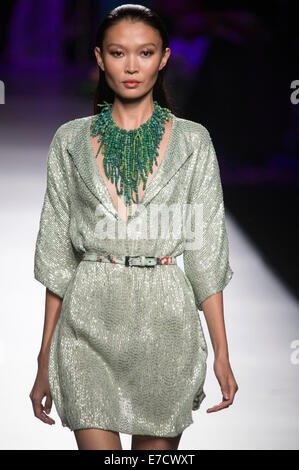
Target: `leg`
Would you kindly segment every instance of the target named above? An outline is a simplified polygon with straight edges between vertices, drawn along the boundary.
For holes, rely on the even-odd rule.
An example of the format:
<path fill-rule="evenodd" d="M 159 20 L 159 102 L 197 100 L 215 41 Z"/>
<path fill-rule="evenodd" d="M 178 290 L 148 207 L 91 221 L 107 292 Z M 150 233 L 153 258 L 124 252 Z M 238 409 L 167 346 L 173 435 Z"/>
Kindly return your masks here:
<path fill-rule="evenodd" d="M 145 435 L 132 435 L 132 450 L 177 450 L 182 434 L 182 433 L 174 437 L 160 437 Z"/>
<path fill-rule="evenodd" d="M 122 450 L 121 442 L 120 440 L 119 433 L 114 431 L 92 428 L 88 429 L 84 429 L 74 430 L 74 432 L 78 447 L 78 450 Z"/>

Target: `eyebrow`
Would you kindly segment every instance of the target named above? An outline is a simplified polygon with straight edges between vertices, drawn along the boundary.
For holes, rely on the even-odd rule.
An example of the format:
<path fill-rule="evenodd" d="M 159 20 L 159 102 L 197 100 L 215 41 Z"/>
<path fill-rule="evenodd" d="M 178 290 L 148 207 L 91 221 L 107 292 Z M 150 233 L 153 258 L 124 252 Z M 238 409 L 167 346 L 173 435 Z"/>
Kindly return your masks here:
<path fill-rule="evenodd" d="M 122 48 L 126 48 L 120 44 L 116 43 L 109 43 L 107 47 L 112 46 L 118 46 Z M 138 47 L 143 47 L 147 45 L 152 45 L 156 47 L 156 44 L 150 42 L 148 43 L 143 44 L 140 46 Z"/>

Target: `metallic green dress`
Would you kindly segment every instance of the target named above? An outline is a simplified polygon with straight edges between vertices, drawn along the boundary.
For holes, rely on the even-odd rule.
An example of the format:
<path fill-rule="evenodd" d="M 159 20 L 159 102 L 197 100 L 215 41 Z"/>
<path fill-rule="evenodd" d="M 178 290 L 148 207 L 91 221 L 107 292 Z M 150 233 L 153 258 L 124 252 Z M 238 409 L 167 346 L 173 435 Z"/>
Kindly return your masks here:
<path fill-rule="evenodd" d="M 131 219 L 125 223 L 119 216 L 96 162 L 89 133 L 93 115 L 73 120 L 60 126 L 54 136 L 49 150 L 47 168 L 47 184 L 36 243 L 34 262 L 34 277 L 63 299 L 61 312 L 51 340 L 48 374 L 51 394 L 62 424 L 72 430 L 87 428 L 99 428 L 123 433 L 167 437 L 176 436 L 193 423 L 192 410 L 198 410 L 206 395 L 203 388 L 206 375 L 207 344 L 203 332 L 199 313 L 206 298 L 224 289 L 234 274 L 229 263 L 229 252 L 222 191 L 218 162 L 209 132 L 203 125 L 171 115 L 173 121 L 169 143 L 159 168 L 146 189 L 142 200 Z M 115 256 L 131 255 L 183 257 L 184 271 L 177 264 L 149 267 L 131 266 L 82 260 L 82 255 L 89 250 Z M 178 230 L 178 219 L 171 210 L 177 208 L 193 207 L 193 217 L 180 219 L 191 220 L 188 230 Z M 202 238 L 200 243 L 192 243 L 192 234 L 197 233 L 194 220 L 200 220 Z M 147 230 L 154 225 L 157 230 Z"/>

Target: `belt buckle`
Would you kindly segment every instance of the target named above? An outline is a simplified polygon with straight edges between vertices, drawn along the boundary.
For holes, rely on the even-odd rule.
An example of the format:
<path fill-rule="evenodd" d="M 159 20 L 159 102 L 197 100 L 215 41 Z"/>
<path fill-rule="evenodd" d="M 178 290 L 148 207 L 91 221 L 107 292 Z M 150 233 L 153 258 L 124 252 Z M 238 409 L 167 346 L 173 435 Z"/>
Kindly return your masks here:
<path fill-rule="evenodd" d="M 132 266 L 149 267 L 153 267 L 156 265 L 154 264 L 146 264 L 146 258 L 156 259 L 153 257 L 146 257 L 143 255 L 139 256 L 130 256 L 126 257 L 126 265 Z M 136 259 L 136 263 L 130 261 Z"/>
<path fill-rule="evenodd" d="M 136 256 L 134 257 L 135 256 L 126 255 L 125 258 L 125 266 L 132 266 L 131 260 L 134 258 L 140 258 L 138 257 L 140 256 Z"/>
<path fill-rule="evenodd" d="M 145 266 L 145 257 L 143 256 L 130 256 L 129 259 L 129 265 L 132 266 Z M 136 260 L 136 263 L 134 263 L 134 260 Z"/>

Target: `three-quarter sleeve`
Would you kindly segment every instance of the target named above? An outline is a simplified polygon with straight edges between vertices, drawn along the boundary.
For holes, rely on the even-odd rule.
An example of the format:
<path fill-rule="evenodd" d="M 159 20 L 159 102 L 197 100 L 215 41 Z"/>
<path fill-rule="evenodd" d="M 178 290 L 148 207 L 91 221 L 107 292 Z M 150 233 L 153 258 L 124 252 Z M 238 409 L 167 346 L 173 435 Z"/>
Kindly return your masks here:
<path fill-rule="evenodd" d="M 185 274 L 189 280 L 193 289 L 197 308 L 202 311 L 202 302 L 212 295 L 223 290 L 232 278 L 233 272 L 230 266 L 229 259 L 229 246 L 225 220 L 225 213 L 222 187 L 218 162 L 215 151 L 209 132 L 205 129 L 200 146 L 198 150 L 198 158 L 192 181 L 191 204 L 194 215 L 196 210 L 200 211 L 200 215 L 197 219 L 201 225 L 201 231 L 199 237 L 199 244 L 194 248 L 188 249 L 188 243 L 183 253 L 183 261 Z M 192 227 L 195 228 L 195 221 Z"/>
<path fill-rule="evenodd" d="M 68 285 L 77 267 L 79 261 L 69 236 L 70 214 L 70 206 L 66 171 L 63 161 L 62 139 L 61 134 L 61 126 L 56 132 L 53 138 L 48 152 L 47 169 L 47 184 L 40 219 L 39 228 L 36 241 L 34 260 L 34 278 L 40 282 L 59 297 L 63 298 Z"/>

